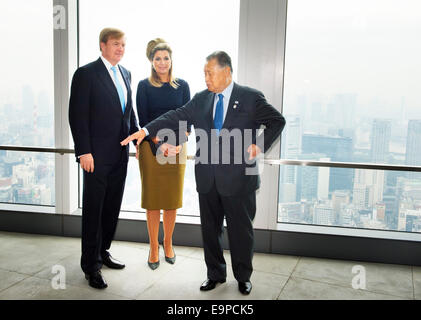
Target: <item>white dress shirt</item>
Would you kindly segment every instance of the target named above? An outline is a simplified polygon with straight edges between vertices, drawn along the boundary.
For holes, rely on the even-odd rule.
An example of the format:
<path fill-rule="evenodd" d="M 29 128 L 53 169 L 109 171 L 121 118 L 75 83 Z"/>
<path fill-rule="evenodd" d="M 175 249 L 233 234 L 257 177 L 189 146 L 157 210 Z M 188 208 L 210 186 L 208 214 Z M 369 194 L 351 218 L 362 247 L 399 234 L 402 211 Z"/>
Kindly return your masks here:
<path fill-rule="evenodd" d="M 118 81 L 119 81 L 121 86 L 123 89 L 126 107 L 127 105 L 127 89 L 126 85 L 119 68 L 118 64 L 116 64 L 117 74 Z M 112 64 L 105 58 L 101 55 L 101 59 L 106 67 L 115 86 L 117 86 L 116 85 L 114 77 L 114 73 L 112 69 L 111 71 Z"/>

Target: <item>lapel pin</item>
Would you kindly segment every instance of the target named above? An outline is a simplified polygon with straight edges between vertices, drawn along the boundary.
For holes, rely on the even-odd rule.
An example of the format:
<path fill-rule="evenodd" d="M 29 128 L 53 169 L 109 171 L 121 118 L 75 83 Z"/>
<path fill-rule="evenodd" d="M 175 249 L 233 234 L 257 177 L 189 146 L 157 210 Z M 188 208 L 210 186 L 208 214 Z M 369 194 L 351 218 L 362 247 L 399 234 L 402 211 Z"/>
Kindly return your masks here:
<path fill-rule="evenodd" d="M 238 103 L 240 102 L 236 101 L 235 100 L 233 108 L 236 109 L 238 105 Z"/>

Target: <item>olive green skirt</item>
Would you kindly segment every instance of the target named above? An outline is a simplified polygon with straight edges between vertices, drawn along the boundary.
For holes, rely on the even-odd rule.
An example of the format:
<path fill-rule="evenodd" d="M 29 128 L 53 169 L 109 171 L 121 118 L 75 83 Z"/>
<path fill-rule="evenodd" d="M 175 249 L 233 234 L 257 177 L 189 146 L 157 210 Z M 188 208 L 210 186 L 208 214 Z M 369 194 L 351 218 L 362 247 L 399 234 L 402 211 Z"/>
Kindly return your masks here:
<path fill-rule="evenodd" d="M 187 157 L 187 147 L 185 142 L 179 155 L 172 157 L 165 157 L 161 154 L 153 155 L 148 141 L 144 141 L 139 147 L 139 166 L 142 186 L 141 207 L 148 210 L 170 210 L 182 208 L 183 196 L 184 177 Z"/>

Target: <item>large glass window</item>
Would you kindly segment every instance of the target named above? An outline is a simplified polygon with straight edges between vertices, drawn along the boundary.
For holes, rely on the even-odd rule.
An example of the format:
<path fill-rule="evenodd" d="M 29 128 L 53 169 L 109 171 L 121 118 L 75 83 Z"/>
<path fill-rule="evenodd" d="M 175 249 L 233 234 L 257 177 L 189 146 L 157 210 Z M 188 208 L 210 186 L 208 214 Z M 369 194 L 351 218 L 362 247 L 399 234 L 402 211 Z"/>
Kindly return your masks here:
<path fill-rule="evenodd" d="M 0 84 L 0 145 L 54 147 L 54 88 L 53 29 L 53 2 L 48 0 L 38 1 L 23 1 L 1 0 L 0 5 L 0 21 L 4 31 L 2 35 L 2 48 L 0 55 L 2 62 Z M 54 178 L 55 162 L 54 157 L 49 154 L 0 151 L 0 203 L 55 205 L 55 182 Z"/>
<path fill-rule="evenodd" d="M 418 40 L 421 36 L 420 3 L 416 1 L 374 1 L 296 0 L 288 2 L 284 94 L 284 113 L 288 123 L 283 134 L 282 158 L 322 161 L 421 165 L 421 110 L 419 101 L 421 65 L 421 45 Z M 419 231 L 418 224 L 418 218 L 421 214 L 420 201 L 420 175 L 405 172 L 352 169 L 285 166 L 281 169 L 279 211 L 278 221 L 406 231 Z"/>
<path fill-rule="evenodd" d="M 175 76 L 185 80 L 189 83 L 191 96 L 206 88 L 203 69 L 206 56 L 217 50 L 224 50 L 232 57 L 235 80 L 237 67 L 239 20 L 239 0 L 232 1 L 216 0 L 147 1 L 125 0 L 118 2 L 107 0 L 81 0 L 79 8 L 80 34 L 80 66 L 97 59 L 100 55 L 98 39 L 100 31 L 105 27 L 116 27 L 122 29 L 126 34 L 127 39 L 126 52 L 121 64 L 131 71 L 133 96 L 135 101 L 137 85 L 139 81 L 148 77 L 150 73 L 150 64 L 146 57 L 146 46 L 149 40 L 160 37 L 169 42 L 173 50 L 173 63 Z M 130 159 L 122 210 L 140 210 L 141 186 L 138 166 L 135 159 Z M 194 161 L 188 161 L 185 178 L 183 208 L 178 212 L 185 215 L 199 215 L 198 201 L 194 177 Z M 195 144 L 195 138 L 193 133 L 189 138 L 188 153 L 194 156 Z"/>

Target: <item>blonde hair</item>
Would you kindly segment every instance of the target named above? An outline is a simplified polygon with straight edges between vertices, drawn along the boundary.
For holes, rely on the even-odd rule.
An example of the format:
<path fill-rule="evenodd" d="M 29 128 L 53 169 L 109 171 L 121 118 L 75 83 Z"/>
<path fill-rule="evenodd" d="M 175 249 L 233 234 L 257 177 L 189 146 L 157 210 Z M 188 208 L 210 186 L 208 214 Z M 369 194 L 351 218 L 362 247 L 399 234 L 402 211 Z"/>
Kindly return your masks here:
<path fill-rule="evenodd" d="M 107 42 L 110 38 L 115 39 L 121 39 L 125 34 L 124 32 L 116 28 L 104 28 L 100 33 L 99 39 L 99 43 L 107 43 Z M 100 49 L 101 51 L 101 47 L 100 45 Z"/>
<path fill-rule="evenodd" d="M 156 52 L 162 50 L 168 51 L 171 61 L 171 66 L 169 70 L 169 84 L 176 89 L 180 86 L 173 75 L 172 52 L 172 50 L 168 43 L 166 43 L 164 39 L 160 38 L 156 38 L 148 42 L 146 50 L 146 55 L 149 61 L 152 63 Z M 149 82 L 156 87 L 162 87 L 163 84 L 160 79 L 157 73 L 151 64 L 151 74 L 149 78 Z"/>

